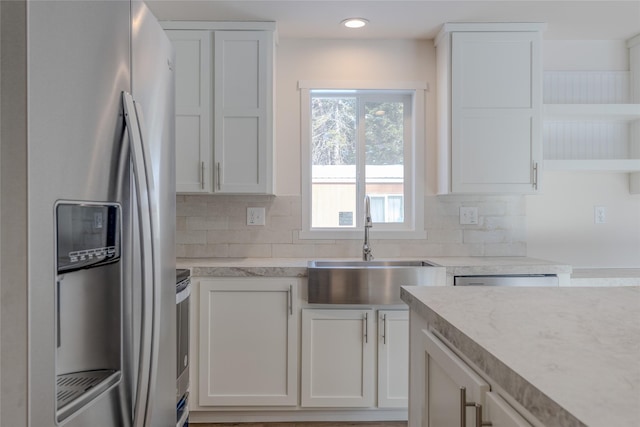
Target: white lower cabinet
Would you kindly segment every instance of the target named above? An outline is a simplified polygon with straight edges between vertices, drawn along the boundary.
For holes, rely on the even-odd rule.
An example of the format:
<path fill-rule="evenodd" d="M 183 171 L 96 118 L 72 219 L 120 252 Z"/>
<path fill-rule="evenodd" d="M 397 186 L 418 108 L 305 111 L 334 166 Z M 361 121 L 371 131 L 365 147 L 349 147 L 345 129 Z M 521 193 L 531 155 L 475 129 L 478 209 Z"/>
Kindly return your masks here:
<path fill-rule="evenodd" d="M 392 310 L 352 309 L 302 309 L 302 346 L 301 407 L 376 407 L 376 379 L 377 381 L 377 406 L 381 408 L 403 408 L 407 406 L 408 384 L 408 311 Z M 377 352 L 377 370 L 376 367 L 376 348 Z"/>
<path fill-rule="evenodd" d="M 374 310 L 307 309 L 302 311 L 302 352 L 301 407 L 372 407 L 374 402 L 373 384 L 374 374 Z"/>
<path fill-rule="evenodd" d="M 486 406 L 486 416 L 485 420 L 490 420 L 493 427 L 531 427 L 531 424 L 528 422 L 516 411 L 498 394 L 494 392 L 487 393 L 485 402 Z"/>
<path fill-rule="evenodd" d="M 199 284 L 199 358 L 197 384 L 191 385 L 198 388 L 198 405 L 204 406 L 297 406 L 298 344 L 298 315 L 297 300 L 298 280 L 290 278 L 227 278 L 201 280 Z"/>
<path fill-rule="evenodd" d="M 404 310 L 379 310 L 378 315 L 378 388 L 378 408 L 407 408 L 408 404 L 409 379 L 408 364 L 409 338 L 409 312 Z"/>
<path fill-rule="evenodd" d="M 498 394 L 491 391 L 491 385 L 459 357 L 442 341 L 432 333 L 426 330 L 422 330 L 422 349 L 424 357 L 424 375 L 422 411 L 420 420 L 410 419 L 410 426 L 431 427 L 452 427 L 456 426 L 469 427 L 490 425 L 494 427 L 531 427 L 530 423 L 523 417 Z"/>

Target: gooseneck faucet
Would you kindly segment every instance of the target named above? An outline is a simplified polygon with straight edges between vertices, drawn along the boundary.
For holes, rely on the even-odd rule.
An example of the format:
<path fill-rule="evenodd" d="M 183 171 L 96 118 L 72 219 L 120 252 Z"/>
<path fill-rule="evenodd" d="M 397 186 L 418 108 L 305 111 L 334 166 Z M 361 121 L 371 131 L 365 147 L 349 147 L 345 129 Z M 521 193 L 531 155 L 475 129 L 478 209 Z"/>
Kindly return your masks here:
<path fill-rule="evenodd" d="M 365 213 L 364 230 L 364 235 L 363 252 L 362 257 L 363 261 L 369 261 L 373 259 L 372 250 L 369 241 L 369 230 L 372 226 L 372 221 L 370 207 L 370 197 L 366 194 L 364 202 Z"/>

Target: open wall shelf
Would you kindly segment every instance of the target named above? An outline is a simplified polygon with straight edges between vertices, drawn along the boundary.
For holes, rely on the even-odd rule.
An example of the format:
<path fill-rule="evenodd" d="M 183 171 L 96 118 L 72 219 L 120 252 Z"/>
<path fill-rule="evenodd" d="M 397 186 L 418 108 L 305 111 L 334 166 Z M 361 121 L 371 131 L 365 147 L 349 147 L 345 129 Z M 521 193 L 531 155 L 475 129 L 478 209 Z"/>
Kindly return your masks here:
<path fill-rule="evenodd" d="M 543 135 L 544 157 L 544 169 L 549 170 L 609 172 L 627 173 L 632 172 L 640 172 L 640 104 L 631 103 L 630 86 L 630 73 L 623 71 L 546 71 L 544 75 L 544 128 Z"/>

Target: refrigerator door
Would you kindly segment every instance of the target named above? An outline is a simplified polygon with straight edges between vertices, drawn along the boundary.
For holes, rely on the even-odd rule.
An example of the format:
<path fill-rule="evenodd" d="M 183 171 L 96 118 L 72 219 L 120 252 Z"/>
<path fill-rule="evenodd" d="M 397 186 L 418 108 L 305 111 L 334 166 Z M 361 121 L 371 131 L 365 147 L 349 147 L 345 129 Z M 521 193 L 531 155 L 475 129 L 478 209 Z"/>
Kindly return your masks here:
<path fill-rule="evenodd" d="M 43 427 L 59 425 L 72 426 L 128 426 L 131 416 L 124 397 L 123 381 L 101 394 L 86 407 L 58 424 L 56 411 L 56 312 L 55 205 L 60 201 L 95 202 L 126 205 L 120 185 L 128 185 L 128 176 L 118 177 L 118 167 L 122 153 L 123 122 L 120 92 L 130 89 L 130 6 L 128 2 L 114 1 L 30 1 L 26 3 L 27 23 L 23 30 L 27 33 L 27 65 L 28 85 L 26 114 L 28 130 L 28 215 L 27 222 L 28 256 L 29 370 L 28 380 L 29 402 L 29 425 Z M 128 257 L 131 249 L 123 247 L 123 258 Z M 92 339 L 99 339 L 100 331 L 93 331 Z M 111 308 L 103 307 L 105 313 Z"/>
<path fill-rule="evenodd" d="M 154 256 L 156 260 L 154 273 L 155 283 L 154 297 L 157 305 L 154 310 L 153 345 L 149 380 L 149 404 L 146 417 L 148 426 L 167 426 L 176 424 L 176 349 L 175 262 L 175 135 L 173 48 L 164 31 L 143 2 L 133 1 L 132 6 L 132 94 L 141 123 L 142 139 L 149 153 L 154 190 L 151 195 L 152 217 Z"/>
<path fill-rule="evenodd" d="M 101 0 L 26 1 L 26 24 L 16 29 L 26 41 L 28 84 L 26 116 L 28 140 L 27 178 L 29 212 L 27 222 L 28 292 L 29 334 L 28 412 L 29 425 L 43 427 L 61 425 L 73 427 L 132 426 L 140 351 L 140 321 L 143 310 L 151 311 L 157 321 L 152 338 L 154 356 L 144 357 L 155 373 L 146 379 L 150 399 L 141 403 L 146 414 L 144 426 L 170 426 L 175 424 L 175 267 L 174 236 L 175 218 L 173 92 L 170 45 L 156 21 L 141 2 Z M 102 392 L 87 405 L 60 422 L 56 421 L 56 314 L 55 205 L 61 202 L 89 202 L 119 205 L 122 212 L 122 319 L 122 378 L 108 390 Z M 122 92 L 132 92 L 142 119 L 154 186 L 152 224 L 157 271 L 152 272 L 156 285 L 154 295 L 161 303 L 155 307 L 142 307 L 140 287 L 142 274 L 140 234 L 134 188 L 130 171 L 129 138 L 124 126 Z M 94 330 L 92 339 L 99 339 L 100 332 Z M 101 307 L 101 311 L 109 313 L 110 307 Z M 138 82 L 134 88 L 132 78 Z"/>

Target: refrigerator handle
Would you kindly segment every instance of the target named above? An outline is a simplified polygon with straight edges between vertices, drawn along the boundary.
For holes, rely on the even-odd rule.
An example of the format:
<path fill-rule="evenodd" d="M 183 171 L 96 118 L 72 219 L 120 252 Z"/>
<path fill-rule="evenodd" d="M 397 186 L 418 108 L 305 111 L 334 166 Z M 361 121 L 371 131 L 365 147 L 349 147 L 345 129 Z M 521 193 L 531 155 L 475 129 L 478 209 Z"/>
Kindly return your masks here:
<path fill-rule="evenodd" d="M 157 317 L 159 316 L 159 293 L 155 281 L 157 264 L 155 260 L 154 245 L 154 225 L 153 216 L 157 208 L 154 203 L 154 188 L 150 157 L 148 150 L 143 141 L 142 121 L 141 113 L 138 109 L 135 102 L 129 93 L 123 91 L 123 99 L 125 120 L 130 138 L 130 149 L 137 200 L 141 247 L 142 279 L 142 316 L 140 338 L 140 351 L 138 365 L 138 374 L 134 413 L 134 427 L 145 427 L 150 425 L 151 405 L 155 388 L 157 366 L 159 333 Z"/>

